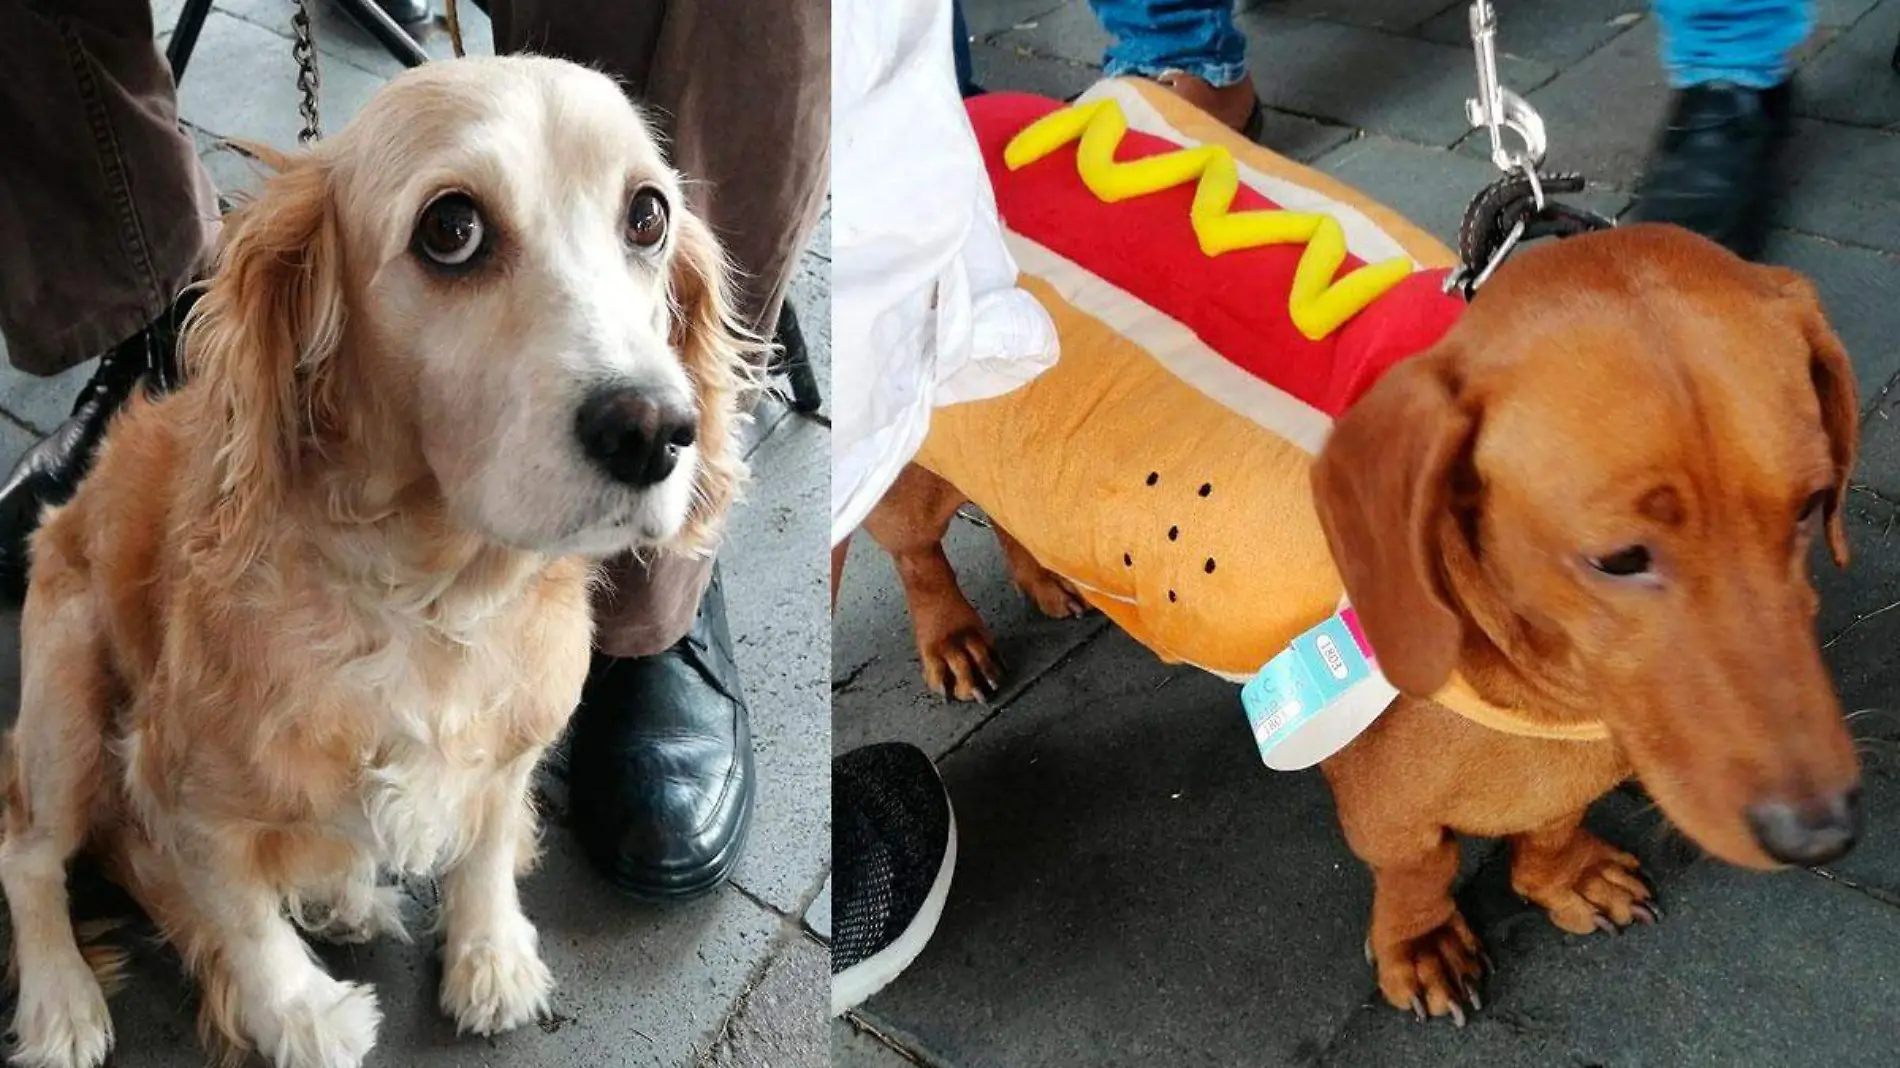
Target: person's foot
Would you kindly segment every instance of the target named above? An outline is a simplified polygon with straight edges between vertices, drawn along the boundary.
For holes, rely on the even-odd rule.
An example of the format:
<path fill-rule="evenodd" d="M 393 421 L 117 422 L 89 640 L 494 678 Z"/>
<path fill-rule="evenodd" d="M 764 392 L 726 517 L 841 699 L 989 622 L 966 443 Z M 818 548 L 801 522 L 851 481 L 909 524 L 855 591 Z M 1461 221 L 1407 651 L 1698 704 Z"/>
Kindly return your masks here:
<path fill-rule="evenodd" d="M 837 1016 L 858 1006 L 891 982 L 915 960 L 936 930 L 954 873 L 957 845 L 954 815 L 944 786 L 929 758 L 916 747 L 900 743 L 884 743 L 855 749 L 832 762 L 833 872 L 832 1015 Z"/>
<path fill-rule="evenodd" d="M 1791 88 L 1788 82 L 1763 92 L 1722 82 L 1677 91 L 1673 96 L 1666 123 L 1639 185 L 1631 218 L 1636 221 L 1677 224 L 1718 242 L 1747 259 L 1757 257 L 1765 241 L 1775 192 L 1774 165 L 1777 150 L 1789 127 Z"/>
<path fill-rule="evenodd" d="M 200 291 L 189 288 L 153 322 L 100 358 L 93 375 L 80 391 L 69 418 L 20 457 L 0 487 L 0 593 L 16 604 L 25 596 L 28 576 L 28 546 L 45 507 L 69 501 L 90 467 L 98 445 L 113 415 L 121 408 L 142 379 L 154 393 L 170 390 L 178 378 L 176 355 L 178 332 Z"/>
<path fill-rule="evenodd" d="M 727 879 L 742 851 L 753 809 L 755 771 L 747 711 L 731 649 L 719 574 L 716 569 L 690 634 L 669 650 L 646 658 L 615 658 L 596 655 L 565 745 L 570 821 L 585 854 L 613 885 L 632 896 L 649 901 L 683 901 L 709 894 Z"/>
<path fill-rule="evenodd" d="M 1168 71 L 1158 76 L 1155 80 L 1183 100 L 1249 139 L 1257 139 L 1263 120 L 1263 109 L 1257 97 L 1251 75 L 1230 86 L 1216 87 L 1204 79 L 1181 71 Z"/>

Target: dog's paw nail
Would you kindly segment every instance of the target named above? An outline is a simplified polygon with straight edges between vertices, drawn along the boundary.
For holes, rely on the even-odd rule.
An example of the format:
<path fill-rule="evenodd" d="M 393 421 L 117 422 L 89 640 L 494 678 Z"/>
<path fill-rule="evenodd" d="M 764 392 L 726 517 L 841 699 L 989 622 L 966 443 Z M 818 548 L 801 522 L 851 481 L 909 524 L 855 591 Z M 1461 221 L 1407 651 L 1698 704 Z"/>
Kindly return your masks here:
<path fill-rule="evenodd" d="M 1593 923 L 1598 931 L 1614 935 L 1621 935 L 1621 929 L 1611 920 L 1599 913 L 1593 917 Z"/>
<path fill-rule="evenodd" d="M 1475 984 L 1469 980 L 1464 980 L 1463 985 L 1463 992 L 1473 1011 L 1481 1011 L 1483 1006 L 1480 993 Z"/>
<path fill-rule="evenodd" d="M 1467 1020 L 1466 1015 L 1458 1001 L 1454 999 L 1449 1003 L 1449 1013 L 1455 1027 L 1462 1029 L 1466 1026 Z"/>
<path fill-rule="evenodd" d="M 1482 970 L 1480 974 L 1488 976 L 1496 972 L 1496 966 L 1494 960 L 1490 957 L 1487 951 L 1480 950 L 1478 954 L 1478 959 Z"/>
<path fill-rule="evenodd" d="M 1427 1020 L 1427 1016 L 1424 1005 L 1421 999 L 1418 995 L 1413 995 L 1411 1002 L 1411 1007 L 1417 1022 L 1423 1023 Z"/>
<path fill-rule="evenodd" d="M 1363 950 L 1365 962 L 1369 965 L 1376 965 L 1376 958 L 1372 944 L 1369 938 L 1363 943 Z"/>
<path fill-rule="evenodd" d="M 1654 926 L 1657 922 L 1657 917 L 1649 908 L 1639 903 L 1631 905 L 1631 910 L 1634 920 L 1643 924 Z"/>

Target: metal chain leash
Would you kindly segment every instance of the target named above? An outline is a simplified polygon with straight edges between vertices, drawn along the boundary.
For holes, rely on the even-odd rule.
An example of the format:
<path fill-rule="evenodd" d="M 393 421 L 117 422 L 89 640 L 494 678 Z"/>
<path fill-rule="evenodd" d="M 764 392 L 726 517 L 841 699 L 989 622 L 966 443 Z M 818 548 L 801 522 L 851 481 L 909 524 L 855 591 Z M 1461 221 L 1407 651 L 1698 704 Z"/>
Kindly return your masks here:
<path fill-rule="evenodd" d="M 291 18 L 293 37 L 292 55 L 298 66 L 297 86 L 301 94 L 300 111 L 305 123 L 299 135 L 299 144 L 306 148 L 320 138 L 319 100 L 320 78 L 310 19 L 310 0 L 296 0 L 296 8 Z"/>

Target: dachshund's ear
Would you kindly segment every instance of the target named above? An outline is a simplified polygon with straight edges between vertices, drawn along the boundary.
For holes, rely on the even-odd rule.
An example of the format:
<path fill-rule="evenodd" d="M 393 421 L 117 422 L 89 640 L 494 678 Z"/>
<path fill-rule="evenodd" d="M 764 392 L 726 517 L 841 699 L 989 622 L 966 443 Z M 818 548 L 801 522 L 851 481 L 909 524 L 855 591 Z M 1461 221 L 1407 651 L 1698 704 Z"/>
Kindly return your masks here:
<path fill-rule="evenodd" d="M 1347 591 L 1386 677 L 1402 692 L 1429 698 L 1446 683 L 1454 671 L 1462 644 L 1463 620 L 1448 593 L 1440 565 L 1439 533 L 1451 508 L 1453 466 L 1469 448 L 1477 429 L 1477 419 L 1459 396 L 1456 349 L 1444 345 L 1402 363 L 1388 373 L 1339 420 L 1311 471 L 1317 514 Z"/>
<path fill-rule="evenodd" d="M 693 384 L 698 412 L 698 466 L 693 505 L 682 531 L 667 551 L 703 555 L 714 549 L 723 523 L 747 474 L 736 434 L 758 386 L 768 346 L 737 322 L 725 257 L 710 227 L 690 211 L 679 210 L 675 224 L 675 248 L 669 282 L 671 316 L 670 340 Z"/>
<path fill-rule="evenodd" d="M 1818 401 L 1823 429 L 1829 441 L 1834 480 L 1826 511 L 1825 532 L 1832 557 L 1838 567 L 1847 567 L 1850 555 L 1844 520 L 1845 501 L 1858 451 L 1860 429 L 1857 380 L 1849 356 L 1828 321 L 1814 286 L 1802 275 L 1781 267 L 1763 267 L 1782 302 L 1798 325 L 1807 346 L 1808 368 Z"/>
<path fill-rule="evenodd" d="M 214 274 L 192 311 L 183 340 L 187 380 L 201 380 L 211 417 L 221 422 L 221 444 L 215 458 L 214 524 L 202 533 L 208 550 L 229 554 L 230 574 L 243 567 L 261 548 L 269 517 L 284 497 L 318 409 L 331 403 L 327 384 L 343 331 L 345 312 L 340 245 L 327 167 L 311 156 L 275 159 L 277 169 L 254 199 L 227 220 Z"/>

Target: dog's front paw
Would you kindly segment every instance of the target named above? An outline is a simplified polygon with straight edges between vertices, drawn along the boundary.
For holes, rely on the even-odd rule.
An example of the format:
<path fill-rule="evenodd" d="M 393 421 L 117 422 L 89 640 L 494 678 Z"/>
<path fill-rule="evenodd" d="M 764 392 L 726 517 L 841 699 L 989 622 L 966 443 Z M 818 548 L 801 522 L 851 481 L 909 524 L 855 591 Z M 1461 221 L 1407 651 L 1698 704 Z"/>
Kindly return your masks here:
<path fill-rule="evenodd" d="M 280 1004 L 258 1013 L 252 1036 L 275 1068 L 359 1068 L 374 1045 L 382 1017 L 373 990 L 367 985 L 328 979 L 313 985 Z"/>
<path fill-rule="evenodd" d="M 69 966 L 22 977 L 13 1028 L 17 1043 L 8 1061 L 18 1068 L 94 1068 L 103 1063 L 114 1042 L 114 1032 L 103 991 L 91 971 L 76 956 Z"/>
<path fill-rule="evenodd" d="M 1419 936 L 1376 947 L 1370 939 L 1367 944 L 1368 959 L 1376 965 L 1381 993 L 1393 1007 L 1412 1012 L 1421 1022 L 1430 1017 L 1449 1016 L 1457 1027 L 1466 1024 L 1467 1012 L 1483 1008 L 1479 985 L 1487 966 L 1481 944 L 1462 916 L 1455 912 L 1447 922 Z"/>
<path fill-rule="evenodd" d="M 994 652 L 992 637 L 980 620 L 972 618 L 967 624 L 949 629 L 938 635 L 919 635 L 918 647 L 926 684 L 931 691 L 942 697 L 965 701 L 987 701 L 1001 689 L 1002 669 Z"/>
<path fill-rule="evenodd" d="M 554 981 L 550 972 L 537 953 L 535 929 L 524 918 L 512 930 L 452 946 L 446 952 L 440 999 L 441 1010 L 455 1021 L 459 1032 L 469 1032 L 486 1036 L 508 1031 L 549 1014 Z"/>
<path fill-rule="evenodd" d="M 1546 855 L 1520 853 L 1513 863 L 1512 882 L 1514 892 L 1543 908 L 1554 925 L 1572 934 L 1617 933 L 1634 923 L 1653 925 L 1661 918 L 1650 889 L 1641 876 L 1638 859 L 1587 833 L 1580 832 L 1559 852 Z"/>

